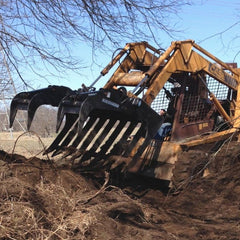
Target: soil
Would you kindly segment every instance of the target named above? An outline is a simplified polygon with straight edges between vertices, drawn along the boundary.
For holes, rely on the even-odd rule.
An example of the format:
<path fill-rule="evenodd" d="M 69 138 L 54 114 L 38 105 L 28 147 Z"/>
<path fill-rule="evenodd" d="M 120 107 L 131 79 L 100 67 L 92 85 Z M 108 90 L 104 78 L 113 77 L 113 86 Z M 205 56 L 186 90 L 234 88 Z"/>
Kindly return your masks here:
<path fill-rule="evenodd" d="M 190 150 L 181 154 L 181 159 L 194 159 L 195 166 L 191 166 L 192 172 L 191 178 L 187 178 L 179 191 L 169 191 L 160 183 L 152 185 L 140 176 L 133 177 L 124 184 L 112 186 L 111 177 L 107 172 L 103 179 L 77 172 L 57 161 L 53 161 L 41 155 L 39 149 L 34 150 L 33 146 L 39 144 L 39 139 L 35 136 L 25 136 L 22 141 L 26 146 L 20 148 L 20 140 L 13 149 L 15 139 L 0 138 L 0 178 L 1 182 L 0 189 L 0 239 L 77 239 L 91 240 L 130 239 L 162 239 L 166 240 L 187 239 L 235 240 L 240 239 L 240 147 L 240 143 L 228 141 L 216 152 L 210 154 L 207 149 L 202 149 L 201 154 L 196 150 Z M 31 141 L 30 150 L 25 149 Z"/>

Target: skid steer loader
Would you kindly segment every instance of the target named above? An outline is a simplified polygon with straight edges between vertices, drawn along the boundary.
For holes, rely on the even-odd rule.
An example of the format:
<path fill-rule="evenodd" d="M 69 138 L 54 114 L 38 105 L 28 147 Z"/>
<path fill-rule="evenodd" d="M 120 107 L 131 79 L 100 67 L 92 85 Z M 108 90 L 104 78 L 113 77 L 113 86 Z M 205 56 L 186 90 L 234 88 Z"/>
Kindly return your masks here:
<path fill-rule="evenodd" d="M 69 88 L 61 86 L 48 86 L 47 88 L 29 92 L 23 92 L 16 95 L 12 101 L 10 112 L 10 125 L 12 125 L 18 110 L 26 110 L 28 114 L 28 128 L 30 128 L 35 112 L 40 105 L 46 104 L 58 107 L 57 126 L 59 133 L 53 142 L 47 149 L 45 154 L 50 153 L 54 156 L 59 154 L 76 165 L 93 169 L 99 167 L 111 169 L 118 168 L 122 171 L 131 172 L 168 181 L 173 185 L 177 186 L 185 178 L 181 175 L 187 163 L 178 158 L 178 154 L 194 147 L 222 141 L 230 136 L 237 136 L 239 127 L 240 105 L 239 77 L 240 71 L 235 64 L 224 63 L 191 40 L 172 42 L 168 50 L 160 50 L 153 47 L 146 42 L 129 43 L 114 56 L 111 61 L 101 72 L 100 76 L 88 87 L 84 85 L 79 89 L 74 91 Z M 166 118 L 158 114 L 161 109 L 165 109 L 167 114 L 171 114 L 168 131 L 164 136 L 158 137 L 158 129 L 165 124 Z M 100 78 L 112 71 L 113 73 L 103 87 L 97 90 L 94 86 Z"/>

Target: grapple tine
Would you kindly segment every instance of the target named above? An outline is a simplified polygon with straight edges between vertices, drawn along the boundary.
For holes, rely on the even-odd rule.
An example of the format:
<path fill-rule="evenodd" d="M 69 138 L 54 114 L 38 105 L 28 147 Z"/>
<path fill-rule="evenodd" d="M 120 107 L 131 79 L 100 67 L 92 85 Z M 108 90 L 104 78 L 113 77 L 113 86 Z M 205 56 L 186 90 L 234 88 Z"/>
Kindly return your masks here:
<path fill-rule="evenodd" d="M 67 132 L 62 136 L 60 137 L 58 142 L 56 142 L 54 146 L 55 150 L 52 156 L 55 156 L 63 151 L 74 138 L 76 135 L 76 139 L 77 137 L 82 131 L 83 127 L 87 120 L 89 116 L 89 112 L 87 111 L 80 111 L 80 113 L 78 113 L 78 109 L 82 109 L 82 105 L 83 105 L 85 101 L 80 101 L 85 99 L 86 97 L 85 93 L 81 98 L 82 99 L 78 99 L 77 104 L 75 100 L 73 105 L 72 98 L 73 100 L 72 95 L 70 99 L 64 100 L 60 104 L 64 107 L 60 110 L 64 112 L 64 115 L 71 115 L 75 116 L 78 120 L 78 122 L 75 122 L 71 129 L 70 127 Z M 61 144 L 59 143 L 62 142 Z"/>
<path fill-rule="evenodd" d="M 34 95 L 32 99 L 30 101 L 28 105 L 28 106 L 27 112 L 28 111 L 27 117 L 28 115 L 27 124 L 27 129 L 29 130 L 33 119 L 36 111 L 38 107 L 45 104 L 46 102 L 47 104 L 46 94 L 42 93 L 37 93 L 39 94 Z"/>
<path fill-rule="evenodd" d="M 13 99 L 10 106 L 10 127 L 12 127 L 14 120 L 16 116 L 18 110 L 27 110 L 28 108 L 29 103 L 31 98 L 32 98 L 33 94 L 25 92 L 24 92 L 17 94 Z"/>
<path fill-rule="evenodd" d="M 76 147 L 79 143 L 79 151 L 83 154 L 77 154 L 74 159 L 78 158 L 79 163 L 85 162 L 87 160 L 92 159 L 91 162 L 94 162 L 112 155 L 117 155 L 125 157 L 128 157 L 141 138 L 145 139 L 143 146 L 136 150 L 136 157 L 133 159 L 137 159 L 147 146 L 149 139 L 153 138 L 161 123 L 162 118 L 143 102 L 138 103 L 138 99 L 132 99 L 125 97 L 125 99 L 118 98 L 116 90 L 102 90 L 97 93 L 87 97 L 84 101 L 81 106 L 79 118 L 79 137 L 81 134 L 81 129 L 84 130 L 83 126 L 86 116 L 95 116 L 97 120 L 92 128 L 90 126 L 87 131 L 85 139 L 83 140 L 78 137 L 75 139 L 74 144 Z M 118 122 L 120 122 L 110 134 L 105 142 L 103 140 L 106 136 L 108 131 L 108 127 L 112 126 L 113 122 Z M 127 141 L 127 140 L 135 128 L 136 133 L 132 141 Z M 127 122 L 129 122 L 128 126 L 121 134 L 117 140 L 118 136 Z M 113 94 L 113 97 L 108 99 L 106 96 Z M 98 135 L 99 130 L 103 131 Z M 105 123 L 108 121 L 112 123 Z"/>
<path fill-rule="evenodd" d="M 17 103 L 13 100 L 12 100 L 10 108 L 9 124 L 10 129 L 13 125 L 14 120 L 16 116 L 18 108 L 17 110 Z"/>
<path fill-rule="evenodd" d="M 61 150 L 62 149 L 68 145 L 76 135 L 78 132 L 78 124 L 76 120 L 75 122 L 71 128 L 66 135 L 65 139 L 62 142 L 60 146 Z"/>
<path fill-rule="evenodd" d="M 66 148 L 66 149 L 68 148 L 68 144 L 74 139 L 74 137 L 78 135 L 79 127 L 77 121 L 74 125 L 66 135 L 65 139 L 62 142 L 57 148 L 55 152 L 53 153 L 53 157 L 54 156 L 60 153 Z M 88 146 L 90 142 L 86 143 L 85 142 L 86 147 Z M 99 127 L 98 125 L 98 128 L 99 130 L 102 124 L 101 122 Z M 96 135 L 97 133 L 97 129 L 95 129 Z M 92 132 L 92 137 L 94 137 L 93 133 Z M 83 148 L 84 150 L 84 147 Z"/>
<path fill-rule="evenodd" d="M 125 120 L 122 121 L 121 120 L 110 136 L 104 144 L 105 145 L 101 146 L 101 150 L 98 152 L 96 157 L 92 160 L 91 165 L 95 164 L 97 162 L 103 158 L 109 150 L 112 145 L 112 144 L 119 135 L 122 130 L 126 124 L 128 122 Z M 112 149 L 108 154 L 109 155 L 110 155 L 117 152 L 120 155 L 123 150 L 123 148 L 124 144 L 115 144 Z M 122 142 L 127 142 L 127 137 L 123 137 L 121 138 Z M 128 135 L 132 132 L 130 130 L 130 132 Z M 125 131 L 124 135 L 126 133 Z M 125 141 L 122 140 L 125 139 Z"/>
<path fill-rule="evenodd" d="M 142 143 L 141 145 L 138 149 L 136 153 L 133 157 L 131 161 L 126 168 L 128 170 L 135 172 L 137 172 L 144 164 L 143 160 L 141 161 L 139 161 L 140 158 L 146 148 L 150 142 L 152 137 L 148 136 L 144 139 L 143 145 Z"/>
<path fill-rule="evenodd" d="M 86 149 L 92 141 L 94 138 L 98 133 L 100 129 L 106 121 L 108 119 L 103 118 L 99 119 L 99 120 L 95 126 L 90 132 L 88 136 L 84 142 L 83 143 L 81 147 L 82 149 Z"/>
<path fill-rule="evenodd" d="M 77 94 L 77 92 L 74 93 L 63 98 L 59 105 L 57 117 L 57 122 L 56 129 L 57 133 L 59 129 L 63 120 L 64 116 L 69 113 L 79 115 L 79 112 L 82 104 L 88 95 L 87 93 L 83 93 Z"/>
<path fill-rule="evenodd" d="M 111 135 L 105 143 L 101 148 L 100 152 L 99 153 L 100 157 L 101 156 L 108 151 L 111 146 L 111 145 L 113 142 L 118 136 L 125 125 L 127 121 L 125 120 L 126 121 L 121 121 L 115 129 Z"/>
<path fill-rule="evenodd" d="M 64 127 L 55 140 L 46 152 L 54 151 L 53 156 L 63 152 L 64 157 L 71 155 L 71 161 L 77 160 L 78 164 L 82 164 L 91 166 L 97 162 L 101 163 L 104 160 L 112 156 L 117 156 L 127 158 L 134 152 L 134 156 L 128 167 L 132 169 L 138 168 L 135 163 L 144 151 L 150 140 L 154 136 L 161 124 L 162 118 L 145 103 L 141 100 L 137 98 L 130 98 L 118 90 L 110 89 L 101 89 L 97 92 L 93 92 L 86 94 L 82 94 L 70 95 L 64 98 L 59 105 L 58 119 L 59 127 L 63 118 L 66 115 L 66 122 Z M 145 140 L 139 148 L 138 144 L 141 139 Z M 128 140 L 131 135 L 135 135 L 131 141 Z"/>
<path fill-rule="evenodd" d="M 62 123 L 63 119 L 66 114 L 63 110 L 63 107 L 61 105 L 61 103 L 60 103 L 57 114 L 57 119 L 56 128 L 56 132 L 58 132 Z"/>
<path fill-rule="evenodd" d="M 78 117 L 77 115 L 67 114 L 66 117 L 66 121 L 64 126 L 60 133 L 57 136 L 50 146 L 48 147 L 44 153 L 45 154 L 49 153 L 55 150 L 59 145 L 59 144 L 65 136 L 71 127 L 75 124 L 77 125 L 78 123 L 77 119 Z"/>
<path fill-rule="evenodd" d="M 91 132 L 90 135 L 83 144 L 81 148 L 84 149 L 86 149 L 90 144 L 92 142 L 92 144 L 91 148 L 86 151 L 82 157 L 81 162 L 88 159 L 92 156 L 96 155 L 95 151 L 97 150 L 97 149 L 102 143 L 104 139 L 110 130 L 113 126 L 116 121 L 115 119 L 111 119 L 103 126 L 104 122 L 106 123 L 107 119 L 101 119 Z M 98 132 L 102 126 L 103 128 L 103 130 L 94 142 L 91 141 L 93 140 L 93 139 L 98 133 Z"/>
<path fill-rule="evenodd" d="M 81 141 L 84 136 L 85 136 L 96 120 L 98 118 L 94 117 L 90 117 L 88 121 L 81 132 L 77 134 L 79 135 L 75 138 L 75 139 L 72 144 L 72 147 L 78 148 L 77 147 Z"/>
<path fill-rule="evenodd" d="M 141 137 L 146 135 L 146 130 L 145 128 L 141 126 L 138 130 L 136 134 L 133 138 L 129 145 L 127 147 L 123 155 L 125 157 L 129 156 L 129 155 L 132 151 L 134 147 L 137 143 Z"/>
<path fill-rule="evenodd" d="M 57 145 L 55 150 L 52 155 L 53 156 L 55 156 L 61 153 L 66 150 L 67 150 L 67 146 L 72 140 L 77 133 L 78 128 L 78 124 L 76 120 L 75 122 L 71 127 L 67 133 L 66 131 L 66 133 L 62 138 L 60 142 L 62 143 L 58 145 Z"/>
<path fill-rule="evenodd" d="M 116 121 L 115 119 L 110 119 L 106 126 L 105 125 L 104 129 L 101 134 L 97 139 L 93 145 L 91 149 L 91 151 L 96 151 L 99 146 L 104 140 L 106 136 L 112 128 L 114 125 Z"/>

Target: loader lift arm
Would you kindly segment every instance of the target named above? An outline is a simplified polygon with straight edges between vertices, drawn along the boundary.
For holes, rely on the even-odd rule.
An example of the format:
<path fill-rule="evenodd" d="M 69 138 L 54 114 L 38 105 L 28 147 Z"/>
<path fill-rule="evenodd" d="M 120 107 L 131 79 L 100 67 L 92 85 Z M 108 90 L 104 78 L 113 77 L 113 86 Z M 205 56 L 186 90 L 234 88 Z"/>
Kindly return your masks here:
<path fill-rule="evenodd" d="M 148 71 L 143 73 L 134 72 L 134 74 L 129 71 L 137 67 L 130 64 L 133 60 L 134 64 L 138 61 L 129 55 L 124 60 L 117 70 L 104 87 L 105 88 L 111 88 L 114 86 L 137 86 L 141 84 L 149 85 L 148 89 L 143 98 L 149 106 L 153 101 L 166 82 L 174 73 L 179 71 L 192 73 L 205 72 L 223 84 L 236 91 L 238 90 L 239 80 L 239 69 L 232 68 L 227 64 L 223 62 L 201 47 L 191 40 L 187 40 L 185 41 L 180 41 L 172 42 L 171 46 L 156 60 L 153 63 L 153 58 L 151 61 L 151 66 Z M 140 48 L 146 50 L 146 46 L 158 54 L 161 53 L 144 42 L 144 45 L 135 45 L 127 44 L 126 46 L 101 73 L 105 73 L 122 57 L 124 52 L 128 49 L 134 50 L 135 55 L 138 56 Z M 210 98 L 213 102 L 220 113 L 226 120 L 230 122 L 230 118 L 212 92 L 210 94 Z M 163 67 L 157 77 L 153 77 L 161 67 Z M 214 63 L 210 62 L 207 58 L 212 59 Z M 131 74 L 136 76 L 134 78 L 130 78 Z M 138 46 L 138 48 L 129 48 L 133 46 Z M 136 49 L 138 50 L 138 54 L 136 54 Z M 230 73 L 226 72 L 227 69 Z M 148 60 L 147 64 L 150 64 Z"/>

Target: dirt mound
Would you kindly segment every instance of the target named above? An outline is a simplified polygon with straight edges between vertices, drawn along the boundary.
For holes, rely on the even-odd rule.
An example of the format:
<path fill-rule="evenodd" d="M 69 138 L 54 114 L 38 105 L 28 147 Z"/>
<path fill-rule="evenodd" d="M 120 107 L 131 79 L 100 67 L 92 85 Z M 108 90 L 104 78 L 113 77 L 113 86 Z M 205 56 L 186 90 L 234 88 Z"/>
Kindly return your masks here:
<path fill-rule="evenodd" d="M 239 175 L 240 167 L 240 144 L 232 142 L 230 143 L 226 143 L 218 152 L 201 159 L 206 165 L 202 168 L 207 168 L 207 176 L 202 177 L 203 172 L 197 177 L 191 180 L 183 191 L 175 197 L 170 197 L 166 203 L 166 207 L 171 214 L 176 215 L 178 220 L 181 215 L 181 224 L 194 232 L 194 239 L 240 239 L 239 221 L 240 217 L 239 200 L 240 202 L 240 179 Z M 181 236 L 185 239 L 189 238 L 189 234 L 184 234 Z"/>
<path fill-rule="evenodd" d="M 66 167 L 60 167 L 55 163 L 35 157 L 29 158 L 15 154 L 9 154 L 0 150 L 0 177 L 1 181 L 0 190 L 0 239 L 130 239 L 167 239 L 171 240 L 182 239 L 240 239 L 240 230 L 239 226 L 240 214 L 239 204 L 240 200 L 240 179 L 239 174 L 240 168 L 239 153 L 240 145 L 232 142 L 224 145 L 216 154 L 195 154 L 195 160 L 198 155 L 198 165 L 192 166 L 193 174 L 187 181 L 182 190 L 178 192 L 164 192 L 160 189 L 154 188 L 141 188 L 132 185 L 120 187 L 110 185 L 109 176 L 107 172 L 104 180 L 100 182 L 77 173 Z M 194 156 L 193 151 L 183 153 L 182 157 L 186 158 Z"/>

